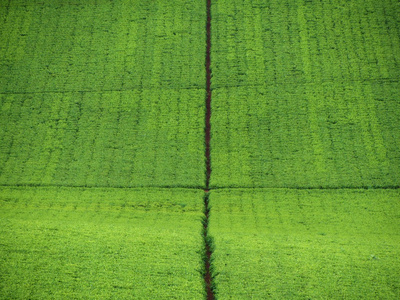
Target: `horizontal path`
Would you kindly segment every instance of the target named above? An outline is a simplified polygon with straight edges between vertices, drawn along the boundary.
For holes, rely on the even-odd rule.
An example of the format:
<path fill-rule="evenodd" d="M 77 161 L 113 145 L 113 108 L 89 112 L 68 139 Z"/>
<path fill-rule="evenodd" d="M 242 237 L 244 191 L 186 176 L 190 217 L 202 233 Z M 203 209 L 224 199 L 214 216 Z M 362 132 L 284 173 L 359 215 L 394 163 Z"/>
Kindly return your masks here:
<path fill-rule="evenodd" d="M 185 186 L 159 186 L 155 185 L 143 186 L 123 187 L 113 186 L 115 187 L 92 185 L 94 186 L 62 185 L 63 184 L 58 185 L 54 184 L 50 185 L 20 184 L 1 184 L 0 187 L 6 187 L 45 188 L 57 187 L 62 188 L 75 188 L 80 189 L 84 188 L 93 189 L 120 189 L 145 190 L 149 189 L 162 190 L 164 189 L 169 190 L 173 189 L 182 190 L 204 190 L 203 186 L 195 186 L 191 187 Z M 366 187 L 368 186 L 350 187 L 272 187 L 274 188 L 266 187 L 245 187 L 236 186 L 232 187 L 216 187 L 212 189 L 213 191 L 234 190 L 250 190 L 248 191 L 256 190 L 260 191 L 264 190 L 268 191 L 269 190 L 395 190 L 400 189 L 400 186 Z"/>
<path fill-rule="evenodd" d="M 21 95 L 40 94 L 53 94 L 74 93 L 90 93 L 111 92 L 118 92 L 129 91 L 140 90 L 144 88 L 141 86 L 137 86 L 127 89 L 103 89 L 93 90 L 89 89 L 85 90 L 65 90 L 61 91 L 53 90 L 31 92 L 29 91 L 20 91 L 14 92 L 16 91 L 8 92 L 0 92 L 0 95 L 18 95 L 23 94 Z M 184 90 L 203 90 L 203 88 L 200 88 L 195 86 L 191 87 L 190 86 L 187 86 L 183 87 L 179 87 L 179 89 Z M 167 86 L 169 87 L 162 87 L 162 88 L 167 90 L 170 89 L 178 89 L 175 87 L 171 87 Z M 159 89 L 160 87 L 155 87 L 153 88 L 146 88 L 149 89 Z"/>

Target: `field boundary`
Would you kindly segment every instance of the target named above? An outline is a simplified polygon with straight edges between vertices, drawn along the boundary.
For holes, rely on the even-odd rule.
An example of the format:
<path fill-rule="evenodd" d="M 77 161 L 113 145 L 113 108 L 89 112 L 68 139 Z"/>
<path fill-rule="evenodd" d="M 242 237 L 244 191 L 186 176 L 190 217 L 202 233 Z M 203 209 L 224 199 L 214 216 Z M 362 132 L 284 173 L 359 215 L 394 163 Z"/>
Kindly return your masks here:
<path fill-rule="evenodd" d="M 135 86 L 135 87 L 123 89 L 114 89 L 92 90 L 61 90 L 57 91 L 53 90 L 35 91 L 26 91 L 0 92 L 0 95 L 20 95 L 41 94 L 56 94 L 79 93 L 96 93 L 117 92 L 121 92 L 149 90 L 159 90 L 160 87 L 153 86 L 147 87 L 139 86 Z M 201 86 L 183 87 L 168 87 L 162 86 L 163 89 L 170 90 L 202 90 Z"/>
<path fill-rule="evenodd" d="M 10 188 L 14 187 L 17 188 L 55 188 L 88 189 L 133 189 L 131 190 L 158 189 L 162 190 L 165 189 L 172 189 L 193 190 L 204 190 L 204 188 L 200 186 L 160 186 L 156 185 L 136 186 L 120 186 L 86 185 L 76 185 L 42 184 L 0 184 L 0 188 Z"/>
<path fill-rule="evenodd" d="M 204 137 L 205 141 L 205 173 L 204 204 L 204 215 L 202 221 L 203 229 L 202 234 L 204 243 L 203 247 L 204 275 L 203 273 L 206 297 L 207 300 L 211 300 L 215 299 L 216 287 L 215 287 L 213 267 L 213 249 L 214 251 L 213 239 L 209 234 L 209 226 L 210 208 L 209 203 L 210 181 L 212 169 L 211 166 L 211 152 L 210 154 L 211 146 L 210 147 L 211 139 L 211 115 L 212 111 L 211 106 L 212 97 L 211 82 L 211 0 L 206 0 L 206 9 L 207 13 L 206 28 L 206 54 L 205 59 L 206 79 L 205 120 Z"/>
<path fill-rule="evenodd" d="M 369 186 L 349 187 L 267 187 L 257 186 L 253 187 L 237 186 L 229 186 L 225 187 L 213 187 L 213 191 L 220 190 L 274 190 L 327 190 L 380 190 L 395 190 L 400 189 L 400 186 L 380 186 L 374 187 Z"/>
<path fill-rule="evenodd" d="M 208 191 L 209 189 L 211 173 L 212 172 L 211 165 L 211 155 L 210 151 L 211 133 L 211 101 L 212 97 L 211 82 L 211 0 L 207 0 L 207 12 L 206 35 L 206 57 L 205 61 L 206 75 L 206 100 L 205 107 L 206 105 L 205 126 L 205 146 L 206 168 L 206 186 L 205 190 Z"/>
<path fill-rule="evenodd" d="M 83 189 L 112 189 L 143 190 L 147 189 L 162 190 L 172 189 L 183 190 L 203 190 L 206 194 L 212 191 L 235 190 L 322 190 L 382 190 L 396 190 L 400 189 L 400 186 L 393 186 L 371 187 L 364 186 L 356 187 L 288 187 L 261 187 L 263 186 L 250 187 L 240 186 L 214 187 L 211 189 L 206 189 L 200 186 L 192 186 L 194 187 L 186 186 L 136 186 L 132 187 L 116 186 L 107 186 L 63 185 L 59 185 L 23 184 L 0 184 L 0 188 L 60 188 Z"/>

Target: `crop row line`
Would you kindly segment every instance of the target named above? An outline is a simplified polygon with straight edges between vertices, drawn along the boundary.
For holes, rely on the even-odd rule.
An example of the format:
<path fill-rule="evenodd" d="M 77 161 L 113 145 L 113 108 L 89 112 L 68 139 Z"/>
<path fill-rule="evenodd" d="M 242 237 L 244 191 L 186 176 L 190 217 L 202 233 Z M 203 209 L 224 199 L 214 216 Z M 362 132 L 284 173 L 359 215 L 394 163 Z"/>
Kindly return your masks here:
<path fill-rule="evenodd" d="M 348 187 L 269 187 L 257 186 L 253 187 L 239 186 L 214 187 L 207 189 L 200 186 L 164 186 L 152 185 L 127 187 L 125 186 L 117 186 L 95 185 L 86 185 L 44 184 L 0 184 L 0 187 L 18 187 L 25 188 L 23 187 L 36 188 L 50 188 L 54 187 L 75 188 L 80 189 L 84 188 L 95 189 L 138 189 L 136 190 L 145 189 L 169 189 L 192 190 L 202 190 L 206 192 L 214 191 L 233 190 L 395 190 L 400 189 L 400 186 L 370 186 Z"/>
<path fill-rule="evenodd" d="M 30 91 L 14 91 L 10 92 L 6 91 L 0 92 L 0 95 L 28 95 L 33 94 L 31 95 L 40 94 L 56 94 L 79 93 L 95 93 L 116 92 L 124 92 L 140 90 L 153 90 L 151 89 L 157 90 L 161 87 L 164 89 L 177 90 L 201 90 L 203 89 L 199 86 L 174 87 L 169 87 L 161 86 L 160 87 L 154 86 L 149 87 L 139 86 L 135 86 L 135 87 L 123 89 L 112 89 L 90 90 L 58 90 Z"/>

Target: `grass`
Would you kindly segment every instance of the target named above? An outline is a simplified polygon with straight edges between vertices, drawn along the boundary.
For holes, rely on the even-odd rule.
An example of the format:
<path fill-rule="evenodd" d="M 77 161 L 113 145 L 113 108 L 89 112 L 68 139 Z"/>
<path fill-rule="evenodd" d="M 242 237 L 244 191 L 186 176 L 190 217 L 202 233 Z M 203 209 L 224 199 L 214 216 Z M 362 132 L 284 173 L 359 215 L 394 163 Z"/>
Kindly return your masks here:
<path fill-rule="evenodd" d="M 212 145 L 213 175 L 211 181 L 212 187 L 311 187 L 315 188 L 370 187 L 400 186 L 400 164 L 398 151 L 400 136 L 399 106 L 396 99 L 400 98 L 398 82 L 384 85 L 364 83 L 326 83 L 322 84 L 295 85 L 289 84 L 275 86 L 226 88 L 216 89 L 213 93 Z"/>
<path fill-rule="evenodd" d="M 83 298 L 104 299 L 148 298 L 165 299 L 177 298 L 196 299 L 203 297 L 201 220 L 203 207 L 202 189 L 182 190 L 178 187 L 203 187 L 205 183 L 204 164 L 204 110 L 205 88 L 204 49 L 205 3 L 189 1 L 75 1 L 0 1 L 0 33 L 3 46 L 0 50 L 0 241 L 0 298 L 9 299 Z M 151 187 L 168 187 L 172 189 L 155 189 Z"/>
<path fill-rule="evenodd" d="M 398 153 L 400 137 L 399 70 L 400 42 L 398 32 L 400 9 L 397 1 L 336 1 L 326 2 L 304 1 L 227 1 L 219 0 L 213 2 L 212 71 L 213 75 L 212 128 L 212 138 L 211 142 L 213 166 L 212 187 L 335 187 L 394 187 L 400 185 L 400 162 Z"/>
<path fill-rule="evenodd" d="M 203 89 L 205 72 L 204 65 L 204 31 L 206 11 L 202 1 L 174 0 L 167 3 L 163 1 L 137 1 L 133 0 L 119 1 L 102 0 L 98 1 L 89 0 L 84 2 L 74 0 L 38 1 L 15 1 L 1 0 L 1 32 L 4 45 L 0 53 L 4 68 L 0 78 L 0 92 L 7 93 L 86 91 L 129 90 L 135 89 L 168 88 L 182 89 L 192 88 Z"/>
<path fill-rule="evenodd" d="M 204 48 L 205 4 L 200 2 L 182 1 L 169 2 L 103 1 L 97 3 L 73 1 L 40 1 L 32 2 L 20 1 L 2 2 L 1 36 L 5 46 L 0 51 L 2 63 L 0 75 L 0 184 L 126 187 L 159 186 L 204 187 L 204 106 L 205 91 Z"/>
<path fill-rule="evenodd" d="M 0 133 L 1 137 L 0 156 L 0 183 L 10 185 L 47 185 L 125 187 L 156 186 L 203 186 L 205 179 L 204 173 L 203 116 L 204 109 L 200 100 L 205 94 L 200 90 L 177 90 L 169 89 L 164 91 L 150 90 L 116 91 L 111 92 L 50 94 L 10 95 L 0 95 Z M 167 100 L 169 105 L 165 106 Z"/>
<path fill-rule="evenodd" d="M 400 207 L 398 190 L 304 190 L 282 189 L 227 189 L 219 191 L 212 191 L 210 197 L 211 213 L 209 227 L 216 246 L 213 256 L 215 269 L 217 273 L 216 282 L 218 299 L 397 299 L 400 295 L 399 234 L 400 226 L 399 215 Z"/>
<path fill-rule="evenodd" d="M 9 187 L 0 189 L 0 279 L 0 299 L 46 299 L 50 298 L 65 299 L 77 298 L 94 299 L 119 299 L 134 298 L 141 299 L 149 297 L 160 299 L 201 299 L 203 294 L 203 280 L 200 273 L 202 267 L 202 258 L 199 253 L 202 244 L 201 223 L 203 204 L 203 192 L 173 189 L 133 189 L 59 188 L 17 188 Z"/>
<path fill-rule="evenodd" d="M 161 1 L 113 0 L 0 0 L 0 214 L 0 299 L 101 298 L 201 299 L 207 297 L 206 284 L 221 299 L 271 298 L 280 299 L 324 299 L 399 299 L 399 257 L 400 117 L 400 43 L 399 26 L 400 6 L 397 0 L 312 1 L 306 0 L 212 0 L 209 8 L 206 1 L 182 0 Z M 207 10 L 211 13 L 210 76 L 206 77 Z M 210 81 L 211 111 L 206 112 L 206 90 Z M 205 124 L 211 135 L 210 153 L 206 149 Z M 208 260 L 210 273 L 204 272 Z M 205 176 L 211 170 L 210 183 Z"/>
<path fill-rule="evenodd" d="M 218 299 L 397 299 L 400 295 L 398 251 L 400 170 L 399 149 L 400 132 L 399 73 L 400 40 L 398 36 L 400 8 L 397 1 L 305 1 L 265 1 L 213 0 L 212 70 L 213 74 L 212 128 L 211 150 L 212 164 L 209 233 L 214 239 L 215 250 L 213 254 L 214 269 L 217 274 L 215 281 Z"/>

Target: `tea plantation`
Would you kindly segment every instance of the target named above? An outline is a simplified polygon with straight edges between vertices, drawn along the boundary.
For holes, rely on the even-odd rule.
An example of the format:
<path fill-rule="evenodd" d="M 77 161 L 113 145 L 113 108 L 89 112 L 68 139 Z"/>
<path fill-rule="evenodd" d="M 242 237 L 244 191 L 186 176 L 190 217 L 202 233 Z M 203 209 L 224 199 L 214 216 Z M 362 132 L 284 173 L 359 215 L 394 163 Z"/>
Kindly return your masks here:
<path fill-rule="evenodd" d="M 400 299 L 400 3 L 395 0 L 327 0 L 168 0 L 0 0 L 0 299 Z"/>

